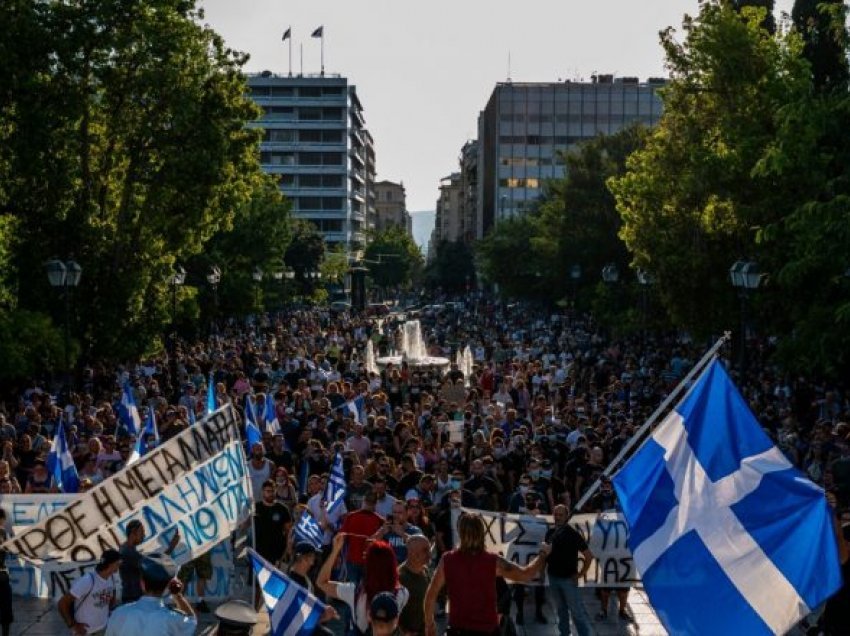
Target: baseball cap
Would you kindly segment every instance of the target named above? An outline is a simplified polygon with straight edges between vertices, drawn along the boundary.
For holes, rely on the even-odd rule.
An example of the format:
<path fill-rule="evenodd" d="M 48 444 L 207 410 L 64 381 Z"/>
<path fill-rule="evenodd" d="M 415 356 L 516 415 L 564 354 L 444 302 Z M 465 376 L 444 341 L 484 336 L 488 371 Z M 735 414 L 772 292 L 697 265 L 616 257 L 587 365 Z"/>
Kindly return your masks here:
<path fill-rule="evenodd" d="M 307 541 L 301 541 L 296 544 L 294 548 L 294 556 L 300 556 L 317 553 L 318 551 L 314 545 Z"/>
<path fill-rule="evenodd" d="M 389 621 L 398 617 L 399 613 L 399 608 L 398 603 L 394 595 L 389 592 L 382 592 L 373 597 L 370 607 L 370 617 L 374 620 L 385 621 Z"/>

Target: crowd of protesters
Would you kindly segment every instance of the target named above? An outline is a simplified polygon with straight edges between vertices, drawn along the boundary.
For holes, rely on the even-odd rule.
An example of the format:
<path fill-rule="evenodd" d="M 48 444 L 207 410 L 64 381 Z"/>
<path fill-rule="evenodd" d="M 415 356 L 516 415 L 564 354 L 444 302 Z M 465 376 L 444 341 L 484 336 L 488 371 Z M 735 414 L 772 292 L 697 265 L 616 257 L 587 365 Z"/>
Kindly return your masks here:
<path fill-rule="evenodd" d="M 0 410 L 0 494 L 55 491 L 44 463 L 61 416 L 84 491 L 123 468 L 134 445 L 117 413 L 123 387 L 129 386 L 141 411 L 154 410 L 161 441 L 170 439 L 206 413 L 207 391 L 214 390 L 218 406 L 229 402 L 242 414 L 249 395 L 260 404 L 272 394 L 281 433 L 263 432 L 263 442 L 247 450 L 256 506 L 257 550 L 271 561 L 283 563 L 319 593 L 345 602 L 358 629 L 366 631 L 372 600 L 384 592 L 396 593 L 396 619 L 405 633 L 422 634 L 427 630 L 423 604 L 432 566 L 453 547 L 452 506 L 563 517 L 711 343 L 670 334 L 612 338 L 588 316 L 503 303 L 480 293 L 460 299 L 445 299 L 408 315 L 362 316 L 322 309 L 296 310 L 220 326 L 212 336 L 195 342 L 175 342 L 169 354 L 119 366 L 93 364 L 84 368 L 74 391 L 58 400 L 36 381 Z M 834 495 L 843 522 L 850 504 L 850 392 L 811 378 L 791 377 L 770 363 L 771 341 L 751 342 L 749 373 L 734 377 L 763 427 L 796 466 Z M 420 319 L 429 354 L 455 359 L 456 352 L 469 346 L 476 363 L 468 377 L 453 363 L 447 372 L 402 364 L 371 373 L 366 364 L 366 345 L 370 339 L 378 358 L 396 349 L 399 325 L 411 316 Z M 336 454 L 343 455 L 347 490 L 344 508 L 329 516 L 323 506 L 324 487 Z M 291 538 L 293 526 L 307 510 L 320 522 L 325 537 L 317 551 Z M 345 581 L 332 581 L 330 568 L 318 569 L 342 549 L 345 538 Z M 611 489 L 606 486 L 584 511 L 605 510 L 616 505 Z M 523 622 L 523 587 L 515 586 L 516 622 Z M 546 622 L 542 593 L 536 593 L 536 621 Z M 346 404 L 362 397 L 363 415 L 355 418 Z M 451 436 L 452 422 L 462 422 L 462 439 Z M 392 615 L 391 602 L 382 595 L 383 608 Z M 510 614 L 510 593 L 500 611 Z M 620 618 L 630 619 L 621 603 Z"/>

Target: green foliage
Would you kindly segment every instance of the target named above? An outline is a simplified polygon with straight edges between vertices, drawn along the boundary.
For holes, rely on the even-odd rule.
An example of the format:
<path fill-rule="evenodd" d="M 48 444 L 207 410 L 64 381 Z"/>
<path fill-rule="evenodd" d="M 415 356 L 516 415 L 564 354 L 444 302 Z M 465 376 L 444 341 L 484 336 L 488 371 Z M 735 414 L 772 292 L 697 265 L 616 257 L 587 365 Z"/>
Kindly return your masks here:
<path fill-rule="evenodd" d="M 280 192 L 273 178 L 265 176 L 260 179 L 249 200 L 238 208 L 231 228 L 221 231 L 212 237 L 203 253 L 194 259 L 189 270 L 192 277 L 187 281 L 202 290 L 200 302 L 207 312 L 213 309 L 213 300 L 212 290 L 206 280 L 206 275 L 214 265 L 221 269 L 221 282 L 219 290 L 219 315 L 239 315 L 260 308 L 254 306 L 256 295 L 252 273 L 257 266 L 265 273 L 262 288 L 268 292 L 266 300 L 270 302 L 275 299 L 282 305 L 281 293 L 283 282 L 274 281 L 273 274 L 282 270 L 285 253 L 292 237 L 292 223 L 290 215 L 290 205 Z"/>
<path fill-rule="evenodd" d="M 259 114 L 246 93 L 241 67 L 247 58 L 228 49 L 219 35 L 206 26 L 191 0 L 164 0 L 130 3 L 119 0 L 87 0 L 71 3 L 36 3 L 14 0 L 0 7 L 0 163 L 3 212 L 20 220 L 19 241 L 13 260 L 22 307 L 43 309 L 49 294 L 42 264 L 51 257 L 74 257 L 84 268 L 81 286 L 76 295 L 78 332 L 90 354 L 119 357 L 146 350 L 168 320 L 169 292 L 166 280 L 174 264 L 199 253 L 215 233 L 230 227 L 235 213 L 259 184 L 258 132 L 245 126 Z"/>
<path fill-rule="evenodd" d="M 398 286 L 407 286 L 421 273 L 423 262 L 421 252 L 411 236 L 403 228 L 396 226 L 391 226 L 373 236 L 365 251 L 365 264 L 375 285 L 384 288 Z"/>
<path fill-rule="evenodd" d="M 62 332 L 53 326 L 48 315 L 22 310 L 0 311 L 0 381 L 30 379 L 50 369 L 61 369 L 64 365 L 64 345 Z M 78 347 L 72 341 L 69 356 L 71 364 L 78 354 Z"/>
<path fill-rule="evenodd" d="M 795 100 L 803 99 L 811 90 L 807 65 L 800 55 L 800 41 L 793 34 L 772 36 L 759 26 L 760 13 L 746 10 L 742 17 L 726 3 L 705 2 L 697 18 L 684 18 L 685 41 L 678 43 L 671 28 L 661 34 L 672 82 L 664 89 L 664 114 L 643 148 L 629 157 L 627 174 L 609 181 L 623 219 L 622 237 L 633 256 L 633 264 L 651 272 L 657 281 L 663 304 L 676 325 L 706 334 L 738 323 L 734 297 L 726 275 L 733 261 L 743 256 L 757 259 L 768 272 L 772 264 L 770 255 L 757 248 L 755 231 L 784 217 L 793 203 L 782 181 L 756 168 L 777 134 L 776 113 Z"/>
<path fill-rule="evenodd" d="M 448 292 L 463 292 L 476 281 L 474 253 L 470 246 L 462 241 L 442 241 L 435 247 L 435 256 L 427 265 L 424 273 L 426 282 L 430 287 L 441 288 Z"/>
<path fill-rule="evenodd" d="M 326 252 L 324 258 L 321 263 L 319 269 L 322 275 L 322 280 L 328 283 L 335 284 L 343 284 L 349 268 L 348 257 L 342 245 L 337 245 L 331 250 Z"/>
<path fill-rule="evenodd" d="M 735 7 L 739 12 L 748 6 L 764 12 L 759 14 L 763 16 L 759 25 L 773 35 L 776 31 L 776 24 L 774 14 L 774 0 L 732 0 Z"/>
<path fill-rule="evenodd" d="M 521 216 L 511 217 L 500 221 L 490 233 L 476 244 L 476 260 L 480 271 L 485 281 L 497 284 L 504 295 L 517 298 L 549 298 L 549 290 L 544 283 L 543 277 L 546 264 L 537 252 L 530 249 L 532 242 L 537 236 L 539 227 L 534 213 Z"/>
<path fill-rule="evenodd" d="M 578 264 L 584 274 L 584 284 L 595 284 L 603 267 L 610 262 L 615 264 L 624 276 L 630 259 L 624 244 L 618 235 L 622 221 L 607 183 L 607 179 L 623 175 L 628 156 L 642 146 L 647 131 L 639 126 L 632 126 L 612 135 L 601 136 L 583 143 L 564 155 L 565 177 L 549 182 L 541 202 L 536 234 L 532 241 L 532 249 L 544 263 L 542 270 L 547 288 L 555 300 L 576 292 L 571 286 L 577 283 L 570 276 L 571 268 Z"/>
<path fill-rule="evenodd" d="M 846 90 L 850 73 L 847 57 L 848 35 L 845 25 L 847 9 L 844 0 L 796 0 L 792 9 L 791 17 L 796 31 L 802 36 L 804 43 L 803 53 L 810 63 L 815 86 L 822 90 Z"/>
<path fill-rule="evenodd" d="M 284 258 L 285 264 L 295 272 L 295 280 L 300 282 L 303 294 L 308 294 L 314 286 L 307 281 L 306 273 L 318 271 L 324 257 L 326 248 L 324 240 L 314 224 L 305 220 L 295 219 L 292 226 L 292 239 L 286 250 Z"/>

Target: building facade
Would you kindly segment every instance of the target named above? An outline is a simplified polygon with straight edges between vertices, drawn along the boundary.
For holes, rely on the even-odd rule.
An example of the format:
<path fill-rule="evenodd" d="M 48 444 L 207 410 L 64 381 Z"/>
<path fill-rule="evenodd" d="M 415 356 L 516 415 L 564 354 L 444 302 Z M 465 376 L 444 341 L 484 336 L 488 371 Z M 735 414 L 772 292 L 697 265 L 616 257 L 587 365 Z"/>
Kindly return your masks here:
<path fill-rule="evenodd" d="M 462 147 L 459 159 L 460 169 L 460 182 L 462 193 L 460 201 L 461 208 L 460 212 L 461 238 L 465 243 L 470 244 L 475 240 L 477 235 L 478 192 L 478 163 L 479 153 L 477 140 L 470 140 Z"/>
<path fill-rule="evenodd" d="M 403 183 L 397 183 L 390 181 L 384 180 L 376 182 L 374 188 L 376 212 L 376 229 L 383 230 L 392 227 L 401 227 L 407 234 L 412 234 L 412 221 L 406 206 L 406 193 Z"/>
<path fill-rule="evenodd" d="M 615 78 L 610 75 L 598 75 L 590 82 L 527 83 L 498 83 L 485 108 L 479 115 L 477 148 L 478 156 L 477 166 L 476 237 L 481 239 L 501 219 L 531 211 L 540 197 L 545 180 L 564 176 L 564 164 L 560 154 L 580 142 L 602 134 L 612 134 L 636 122 L 652 127 L 662 115 L 662 104 L 657 92 L 666 82 L 662 79 L 651 79 L 642 83 L 636 78 Z"/>
<path fill-rule="evenodd" d="M 436 205 L 435 227 L 429 248 L 429 254 L 433 254 L 437 246 L 443 241 L 455 242 L 463 239 L 463 224 L 462 217 L 464 196 L 460 173 L 456 172 L 440 180 L 440 193 Z"/>
<path fill-rule="evenodd" d="M 365 246 L 367 230 L 374 226 L 376 213 L 373 189 L 375 178 L 375 156 L 373 140 L 367 129 L 362 107 L 355 88 L 346 78 L 332 75 L 316 76 L 280 76 L 267 71 L 247 77 L 250 95 L 263 111 L 262 117 L 252 125 L 264 129 L 260 152 L 262 169 L 277 179 L 283 192 L 291 202 L 294 216 L 312 222 L 323 235 L 330 248 L 341 244 L 349 254 L 356 256 Z"/>

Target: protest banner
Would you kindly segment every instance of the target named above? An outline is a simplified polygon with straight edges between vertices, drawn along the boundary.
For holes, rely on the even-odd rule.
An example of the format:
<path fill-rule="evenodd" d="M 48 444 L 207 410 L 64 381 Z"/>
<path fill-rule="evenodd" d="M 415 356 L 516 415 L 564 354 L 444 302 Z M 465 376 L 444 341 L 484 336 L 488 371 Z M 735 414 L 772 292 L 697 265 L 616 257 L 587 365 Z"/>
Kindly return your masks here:
<path fill-rule="evenodd" d="M 250 482 L 239 436 L 236 415 L 229 404 L 148 453 L 135 463 L 86 492 L 76 496 L 63 507 L 28 527 L 6 542 L 1 548 L 51 572 L 63 574 L 96 561 L 105 549 L 119 547 L 126 537 L 125 527 L 131 520 L 138 519 L 144 525 L 146 541 L 139 547 L 142 553 L 161 552 L 177 531 L 181 540 L 170 558 L 179 565 L 204 553 L 227 537 L 250 515 L 252 498 Z"/>
<path fill-rule="evenodd" d="M 95 562 L 77 563 L 63 567 L 53 568 L 37 567 L 24 560 L 10 556 L 7 562 L 13 594 L 25 597 L 56 598 L 65 593 L 76 578 L 94 568 Z M 0 495 L 0 505 L 6 513 L 7 525 L 14 535 L 18 535 L 62 508 L 79 496 L 72 494 L 35 494 Z M 233 569 L 232 551 L 229 540 L 224 540 L 210 551 L 214 574 L 205 586 L 206 598 L 211 600 L 226 599 L 231 595 L 231 585 Z M 186 588 L 186 595 L 191 598 L 195 592 L 196 581 L 193 579 Z"/>
<path fill-rule="evenodd" d="M 580 586 L 597 587 L 630 587 L 640 585 L 640 580 L 634 568 L 631 554 L 627 547 L 628 530 L 621 513 L 575 514 L 568 523 L 585 539 L 594 558 L 585 578 L 579 581 Z M 454 511 L 452 516 L 454 539 L 457 545 L 457 518 L 462 511 L 480 515 L 484 520 L 486 528 L 485 544 L 488 551 L 498 554 L 510 561 L 524 566 L 533 561 L 539 552 L 539 547 L 544 542 L 547 531 L 555 525 L 551 515 L 531 515 L 504 513 L 463 508 Z M 528 585 L 543 585 L 543 579 L 536 579 Z M 579 556 L 579 572 L 583 566 L 583 557 Z"/>

